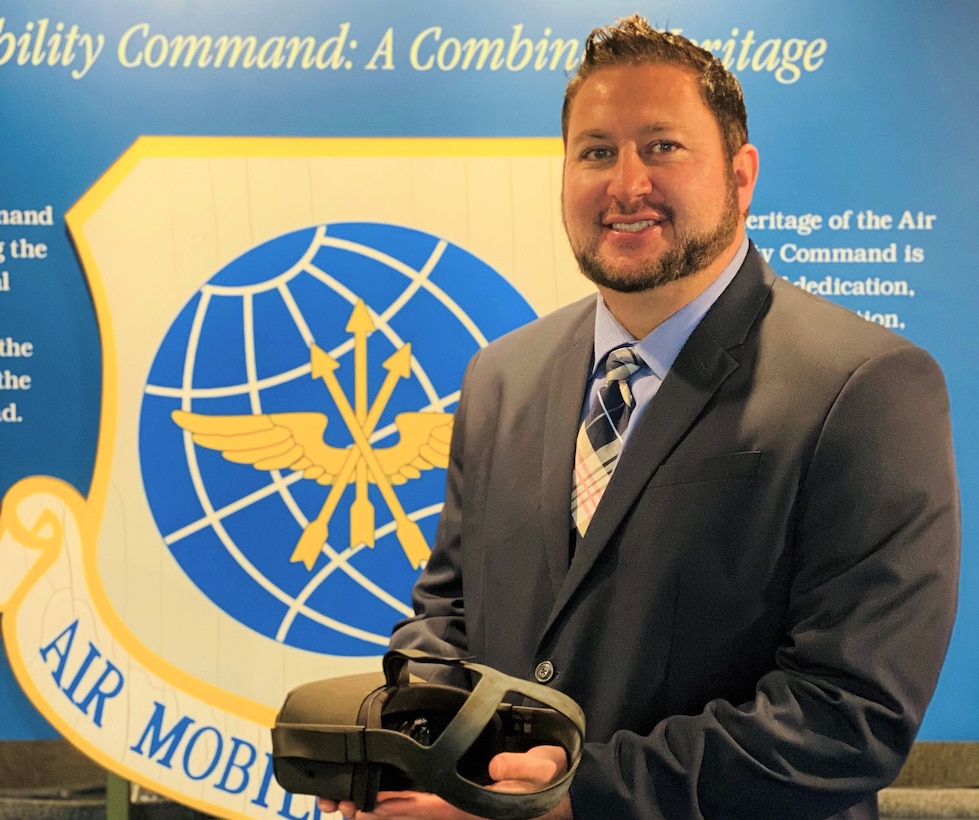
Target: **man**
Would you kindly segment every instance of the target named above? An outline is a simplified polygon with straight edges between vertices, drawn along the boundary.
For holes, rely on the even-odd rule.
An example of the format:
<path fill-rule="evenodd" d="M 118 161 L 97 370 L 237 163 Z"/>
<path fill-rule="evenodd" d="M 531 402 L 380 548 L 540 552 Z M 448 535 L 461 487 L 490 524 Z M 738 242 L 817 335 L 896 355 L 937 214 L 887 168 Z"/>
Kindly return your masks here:
<path fill-rule="evenodd" d="M 718 61 L 680 37 L 655 32 L 639 17 L 591 34 L 580 73 L 569 83 L 564 108 L 564 222 L 575 257 L 599 293 L 512 333 L 478 353 L 468 367 L 454 429 L 445 506 L 433 554 L 414 591 L 417 616 L 397 626 L 391 644 L 464 657 L 559 688 L 579 701 L 589 721 L 583 757 L 569 794 L 548 818 L 876 818 L 876 791 L 893 780 L 912 744 L 945 654 L 956 603 L 959 519 L 945 384 L 933 359 L 910 343 L 776 277 L 745 236 L 745 220 L 758 170 L 758 151 L 749 144 L 740 86 Z M 504 790 L 534 789 L 566 770 L 562 751 L 547 747 L 494 759 L 490 772 Z M 370 818 L 466 817 L 433 795 L 386 794 Z M 610 350 L 614 357 L 612 384 L 602 392 Z"/>

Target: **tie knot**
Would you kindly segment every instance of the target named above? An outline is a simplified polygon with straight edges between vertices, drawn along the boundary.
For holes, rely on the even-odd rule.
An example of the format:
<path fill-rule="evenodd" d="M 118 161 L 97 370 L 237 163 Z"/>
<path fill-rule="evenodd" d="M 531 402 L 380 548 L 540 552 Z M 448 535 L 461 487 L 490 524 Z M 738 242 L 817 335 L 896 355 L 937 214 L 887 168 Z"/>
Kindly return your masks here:
<path fill-rule="evenodd" d="M 606 378 L 606 383 L 617 381 L 626 381 L 639 369 L 643 366 L 644 362 L 634 350 L 632 346 L 624 346 L 612 350 L 607 357 L 605 366 Z"/>

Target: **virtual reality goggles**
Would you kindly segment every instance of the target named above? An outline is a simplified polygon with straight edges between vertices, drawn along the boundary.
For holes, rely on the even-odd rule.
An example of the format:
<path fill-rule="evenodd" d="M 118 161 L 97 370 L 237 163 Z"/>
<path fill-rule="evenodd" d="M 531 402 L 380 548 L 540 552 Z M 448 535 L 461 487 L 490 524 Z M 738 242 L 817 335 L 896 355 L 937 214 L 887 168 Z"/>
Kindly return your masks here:
<path fill-rule="evenodd" d="M 274 775 L 281 786 L 289 792 L 315 795 L 333 800 L 350 800 L 366 812 L 375 808 L 378 791 L 411 789 L 435 794 L 464 811 L 494 820 L 524 820 L 542 815 L 555 806 L 568 789 L 579 762 L 584 735 L 584 716 L 579 706 L 568 696 L 542 685 L 515 678 L 481 664 L 435 658 L 414 650 L 392 650 L 383 657 L 383 674 L 362 674 L 319 681 L 298 687 L 288 694 L 272 730 Z M 562 778 L 535 792 L 505 793 L 489 789 L 488 763 L 495 754 L 506 751 L 524 751 L 538 745 L 560 745 L 568 755 L 568 771 Z M 479 679 L 472 691 L 442 684 L 409 681 L 408 662 L 443 664 L 465 670 Z M 508 701 L 516 695 L 540 705 L 516 705 Z"/>

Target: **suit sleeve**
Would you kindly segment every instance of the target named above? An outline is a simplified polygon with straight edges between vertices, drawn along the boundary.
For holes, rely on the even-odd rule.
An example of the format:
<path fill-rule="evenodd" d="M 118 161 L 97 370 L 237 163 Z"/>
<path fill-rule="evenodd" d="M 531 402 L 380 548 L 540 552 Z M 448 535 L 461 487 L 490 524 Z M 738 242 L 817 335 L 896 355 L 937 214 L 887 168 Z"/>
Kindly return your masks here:
<path fill-rule="evenodd" d="M 412 648 L 421 650 L 436 657 L 448 658 L 467 657 L 469 653 L 465 620 L 465 603 L 463 593 L 461 539 L 465 452 L 465 409 L 469 376 L 475 365 L 477 354 L 467 367 L 459 402 L 455 415 L 447 474 L 444 506 L 440 518 L 435 544 L 428 562 L 412 592 L 415 616 L 395 625 L 390 644 L 391 648 Z M 435 665 L 415 664 L 412 671 L 420 675 L 446 683 L 466 684 L 464 680 L 452 680 L 452 670 Z"/>
<path fill-rule="evenodd" d="M 770 671 L 758 680 L 753 700 L 741 703 L 711 700 L 700 714 L 671 716 L 658 723 L 647 736 L 621 730 L 608 743 L 588 744 L 571 792 L 574 817 L 658 818 L 739 817 L 764 818 L 829 818 L 892 782 L 910 748 L 936 684 L 950 636 L 956 606 L 960 519 L 947 394 L 940 370 L 926 353 L 909 345 L 868 360 L 850 376 L 825 418 L 809 463 L 803 466 L 795 519 L 786 541 L 795 567 L 781 642 Z"/>

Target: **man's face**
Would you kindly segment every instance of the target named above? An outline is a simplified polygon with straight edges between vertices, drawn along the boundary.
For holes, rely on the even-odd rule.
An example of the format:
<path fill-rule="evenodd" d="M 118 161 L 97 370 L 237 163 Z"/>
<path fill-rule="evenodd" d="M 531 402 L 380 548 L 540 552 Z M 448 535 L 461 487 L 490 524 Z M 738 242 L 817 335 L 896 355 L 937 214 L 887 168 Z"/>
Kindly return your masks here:
<path fill-rule="evenodd" d="M 623 293 L 649 290 L 713 266 L 718 274 L 739 234 L 741 215 L 750 200 L 750 186 L 741 186 L 724 151 L 719 126 L 703 99 L 696 76 L 688 70 L 662 63 L 601 69 L 584 81 L 571 107 L 565 158 L 562 201 L 563 220 L 573 251 L 584 274 L 598 285 Z"/>

